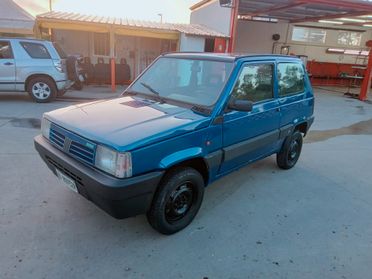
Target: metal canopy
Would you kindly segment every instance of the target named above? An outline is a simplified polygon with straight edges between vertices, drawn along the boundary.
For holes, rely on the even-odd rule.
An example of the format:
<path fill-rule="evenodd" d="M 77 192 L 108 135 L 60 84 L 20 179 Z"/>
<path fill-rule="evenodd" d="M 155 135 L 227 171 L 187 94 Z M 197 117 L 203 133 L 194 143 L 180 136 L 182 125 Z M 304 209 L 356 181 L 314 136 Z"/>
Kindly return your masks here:
<path fill-rule="evenodd" d="M 238 6 L 239 8 L 238 14 L 242 16 L 259 17 L 269 17 L 288 21 L 292 23 L 307 22 L 313 22 L 321 20 L 331 20 L 341 24 L 371 27 L 372 21 L 372 0 L 239 0 Z"/>
<path fill-rule="evenodd" d="M 115 33 L 125 35 L 129 35 L 159 38 L 161 33 L 170 35 L 169 39 L 178 39 L 180 33 L 197 36 L 227 38 L 226 35 L 205 26 L 197 24 L 186 24 L 164 23 L 154 22 L 150 21 L 136 20 L 99 16 L 87 15 L 76 13 L 59 12 L 54 11 L 41 14 L 36 17 L 37 24 L 42 27 L 48 28 L 81 30 L 97 32 L 107 32 L 111 28 L 115 29 Z"/>

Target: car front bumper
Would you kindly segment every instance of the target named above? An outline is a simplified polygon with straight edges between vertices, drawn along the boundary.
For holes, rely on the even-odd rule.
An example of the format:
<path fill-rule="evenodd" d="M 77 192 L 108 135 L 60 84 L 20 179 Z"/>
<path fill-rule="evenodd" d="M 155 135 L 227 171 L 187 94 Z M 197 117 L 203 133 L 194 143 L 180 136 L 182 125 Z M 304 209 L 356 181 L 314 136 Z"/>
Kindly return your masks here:
<path fill-rule="evenodd" d="M 163 175 L 162 171 L 153 172 L 130 178 L 121 179 L 110 176 L 78 162 L 53 146 L 41 134 L 34 139 L 35 147 L 43 160 L 56 176 L 56 169 L 57 169 L 75 181 L 79 194 L 91 201 L 110 215 L 118 219 L 121 219 L 145 213 L 149 210 L 156 189 Z"/>

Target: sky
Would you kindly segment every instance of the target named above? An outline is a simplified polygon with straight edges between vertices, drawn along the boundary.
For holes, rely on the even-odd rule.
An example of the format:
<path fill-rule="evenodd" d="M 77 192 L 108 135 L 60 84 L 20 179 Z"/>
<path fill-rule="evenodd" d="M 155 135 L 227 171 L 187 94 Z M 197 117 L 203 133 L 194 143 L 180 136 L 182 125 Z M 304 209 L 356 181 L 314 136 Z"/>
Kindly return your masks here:
<path fill-rule="evenodd" d="M 200 0 L 136 0 L 132 1 L 128 0 L 53 0 L 52 4 L 53 10 L 57 11 L 74 12 L 85 14 L 117 17 L 135 19 L 158 21 L 160 21 L 159 13 L 163 14 L 163 22 L 184 23 L 189 23 L 190 12 L 189 7 Z M 19 5 L 34 15 L 47 11 L 48 11 L 48 0 L 13 0 Z"/>

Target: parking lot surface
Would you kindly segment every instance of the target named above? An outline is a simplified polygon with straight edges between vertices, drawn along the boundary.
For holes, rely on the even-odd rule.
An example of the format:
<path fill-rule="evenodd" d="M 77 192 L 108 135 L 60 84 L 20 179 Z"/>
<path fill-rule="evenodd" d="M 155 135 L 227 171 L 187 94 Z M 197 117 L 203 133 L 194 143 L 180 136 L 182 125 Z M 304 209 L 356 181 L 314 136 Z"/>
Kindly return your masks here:
<path fill-rule="evenodd" d="M 206 191 L 202 207 L 193 223 L 183 231 L 171 236 L 162 236 L 150 228 L 144 216 L 121 220 L 115 220 L 91 203 L 68 189 L 56 179 L 39 157 L 33 146 L 33 137 L 39 134 L 40 120 L 43 112 L 84 101 L 89 92 L 73 97 L 68 93 L 65 98 L 49 104 L 35 104 L 23 93 L 0 93 L 0 278 L 224 278 L 370 278 L 372 258 L 372 105 L 345 97 L 338 93 L 317 89 L 316 96 L 315 122 L 303 148 L 303 152 L 296 167 L 288 171 L 278 170 L 274 156 L 246 167 L 209 186 Z M 96 88 L 93 97 L 113 97 L 113 94 L 98 94 Z"/>

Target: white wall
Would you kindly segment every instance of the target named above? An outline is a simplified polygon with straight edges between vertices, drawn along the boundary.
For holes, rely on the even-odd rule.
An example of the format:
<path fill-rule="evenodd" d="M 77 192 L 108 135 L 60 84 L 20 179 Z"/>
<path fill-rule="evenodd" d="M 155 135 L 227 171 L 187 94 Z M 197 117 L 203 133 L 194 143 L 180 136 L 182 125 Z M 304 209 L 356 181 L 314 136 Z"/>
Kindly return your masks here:
<path fill-rule="evenodd" d="M 204 50 L 205 43 L 205 39 L 204 37 L 194 36 L 187 35 L 182 33 L 180 37 L 180 51 L 199 51 L 203 52 Z"/>
<path fill-rule="evenodd" d="M 229 36 L 231 8 L 226 8 L 220 7 L 218 0 L 215 0 L 191 12 L 190 19 L 190 23 L 200 24 L 208 27 L 212 29 L 220 32 Z"/>
<path fill-rule="evenodd" d="M 248 21 L 238 21 L 236 33 L 236 41 L 235 50 L 236 52 L 251 53 L 271 53 L 273 45 L 272 34 L 279 34 L 281 38 L 279 42 L 285 42 L 288 30 L 288 23 L 267 23 Z"/>
<path fill-rule="evenodd" d="M 362 42 L 360 47 L 355 47 L 340 45 L 337 42 L 337 38 L 338 30 L 327 29 L 326 44 L 313 44 L 298 42 L 294 42 L 291 40 L 293 25 L 286 23 L 268 23 L 248 21 L 239 21 L 237 26 L 236 47 L 236 52 L 253 53 L 271 53 L 273 45 L 272 35 L 276 33 L 281 35 L 277 49 L 278 49 L 277 53 L 280 52 L 280 47 L 284 45 L 290 45 L 290 53 L 293 53 L 297 55 L 306 55 L 309 57 L 309 61 L 314 60 L 321 62 L 352 63 L 356 63 L 356 56 L 332 54 L 326 53 L 327 48 L 333 47 L 337 48 L 358 49 L 366 49 L 365 42 L 372 39 L 372 31 L 370 30 L 363 33 L 362 38 Z M 355 29 L 355 27 L 343 27 L 346 29 Z M 313 24 L 305 24 L 310 26 L 313 25 L 322 26 L 315 23 Z"/>

